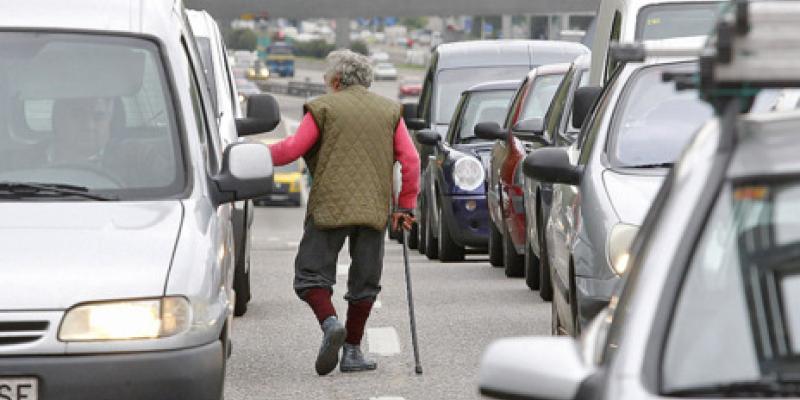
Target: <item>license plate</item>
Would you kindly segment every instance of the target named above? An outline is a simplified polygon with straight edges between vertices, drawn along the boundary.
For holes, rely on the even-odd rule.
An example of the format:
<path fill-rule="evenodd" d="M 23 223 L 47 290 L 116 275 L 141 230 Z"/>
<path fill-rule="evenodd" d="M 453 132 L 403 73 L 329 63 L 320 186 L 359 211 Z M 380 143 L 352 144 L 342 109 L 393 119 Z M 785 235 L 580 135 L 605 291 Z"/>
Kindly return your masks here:
<path fill-rule="evenodd" d="M 0 399 L 7 400 L 38 400 L 38 380 L 35 378 L 19 377 L 21 378 L 0 377 Z"/>

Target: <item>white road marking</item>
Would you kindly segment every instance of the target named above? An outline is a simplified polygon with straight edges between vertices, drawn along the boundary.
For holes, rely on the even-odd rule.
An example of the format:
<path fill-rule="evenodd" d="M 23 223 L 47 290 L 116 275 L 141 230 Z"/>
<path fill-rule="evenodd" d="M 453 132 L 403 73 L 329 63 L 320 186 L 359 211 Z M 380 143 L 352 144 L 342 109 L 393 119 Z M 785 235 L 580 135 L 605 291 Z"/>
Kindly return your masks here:
<path fill-rule="evenodd" d="M 400 353 L 400 348 L 398 336 L 394 327 L 381 327 L 379 328 L 367 328 L 367 338 L 369 353 L 376 354 L 380 356 L 392 356 Z"/>
<path fill-rule="evenodd" d="M 342 276 L 348 275 L 349 273 L 349 269 L 350 265 L 348 264 L 343 264 L 339 263 L 341 264 L 337 264 L 337 275 Z"/>

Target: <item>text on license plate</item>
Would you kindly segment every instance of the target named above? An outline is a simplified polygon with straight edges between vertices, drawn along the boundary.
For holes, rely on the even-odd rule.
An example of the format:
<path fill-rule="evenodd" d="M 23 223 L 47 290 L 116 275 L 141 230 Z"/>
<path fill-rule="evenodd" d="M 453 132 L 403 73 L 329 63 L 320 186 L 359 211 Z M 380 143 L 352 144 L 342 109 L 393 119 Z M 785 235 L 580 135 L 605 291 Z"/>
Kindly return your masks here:
<path fill-rule="evenodd" d="M 0 377 L 0 400 L 38 400 L 38 382 L 36 378 L 32 378 L 22 377 L 18 378 L 4 377 Z"/>

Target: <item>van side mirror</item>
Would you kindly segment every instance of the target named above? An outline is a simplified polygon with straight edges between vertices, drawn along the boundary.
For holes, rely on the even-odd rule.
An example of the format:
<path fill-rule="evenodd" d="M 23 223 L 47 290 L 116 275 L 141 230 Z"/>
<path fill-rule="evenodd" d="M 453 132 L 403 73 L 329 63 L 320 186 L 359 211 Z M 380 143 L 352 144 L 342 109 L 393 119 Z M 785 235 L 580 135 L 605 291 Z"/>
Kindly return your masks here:
<path fill-rule="evenodd" d="M 415 103 L 402 103 L 402 112 L 403 118 L 408 129 L 416 131 L 419 131 L 427 128 L 427 125 L 424 119 L 418 118 L 417 113 L 418 109 L 418 105 Z"/>
<path fill-rule="evenodd" d="M 246 117 L 236 119 L 236 128 L 239 136 L 245 136 L 269 132 L 275 129 L 281 120 L 280 109 L 276 100 L 272 95 L 266 94 L 256 94 L 249 97 L 247 103 Z"/>
<path fill-rule="evenodd" d="M 219 204 L 223 203 L 256 198 L 270 193 L 273 182 L 273 165 L 269 148 L 261 143 L 244 142 L 232 144 L 227 147 L 223 155 L 221 172 L 214 179 L 220 193 Z"/>
<path fill-rule="evenodd" d="M 424 145 L 431 146 L 436 146 L 440 143 L 442 139 L 438 132 L 431 130 L 421 130 L 416 133 L 416 137 L 418 142 Z"/>
<path fill-rule="evenodd" d="M 494 141 L 495 140 L 506 139 L 506 134 L 505 130 L 501 127 L 499 123 L 492 121 L 488 122 L 481 122 L 475 125 L 474 130 L 475 136 L 481 139 Z"/>
<path fill-rule="evenodd" d="M 479 378 L 479 387 L 481 394 L 497 399 L 539 399 L 570 400 L 575 398 L 583 382 L 593 374 L 593 367 L 585 365 L 581 356 L 578 344 L 572 337 L 528 337 L 508 338 L 495 341 L 487 348 L 480 363 Z"/>
<path fill-rule="evenodd" d="M 572 106 L 572 125 L 577 128 L 581 128 L 588 115 L 590 114 L 597 99 L 602 91 L 602 86 L 591 86 L 589 87 L 583 87 L 576 90 Z"/>
<path fill-rule="evenodd" d="M 571 185 L 579 185 L 582 173 L 582 167 L 573 165 L 569 159 L 569 155 L 566 147 L 546 147 L 534 150 L 524 159 L 523 166 L 523 173 L 529 177 L 542 182 L 566 184 Z"/>

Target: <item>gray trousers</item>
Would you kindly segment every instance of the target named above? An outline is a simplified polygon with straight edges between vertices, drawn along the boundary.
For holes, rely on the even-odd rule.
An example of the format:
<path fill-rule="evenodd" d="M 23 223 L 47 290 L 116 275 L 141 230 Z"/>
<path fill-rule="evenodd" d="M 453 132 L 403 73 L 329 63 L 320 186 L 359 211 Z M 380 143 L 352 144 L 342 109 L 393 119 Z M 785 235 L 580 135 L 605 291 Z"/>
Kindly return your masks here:
<path fill-rule="evenodd" d="M 344 240 L 348 238 L 351 263 L 348 276 L 348 291 L 344 298 L 350 302 L 375 298 L 381 290 L 380 282 L 383 264 L 385 232 L 366 227 L 349 227 L 330 229 L 319 229 L 313 223 L 312 219 L 308 218 L 305 223 L 304 234 L 299 246 L 295 264 L 294 290 L 302 300 L 306 290 L 315 287 L 332 289 L 336 282 L 338 256 L 344 244 Z"/>

